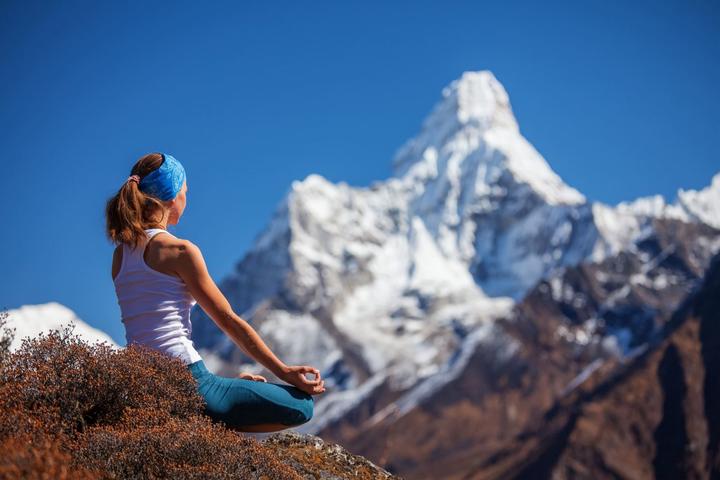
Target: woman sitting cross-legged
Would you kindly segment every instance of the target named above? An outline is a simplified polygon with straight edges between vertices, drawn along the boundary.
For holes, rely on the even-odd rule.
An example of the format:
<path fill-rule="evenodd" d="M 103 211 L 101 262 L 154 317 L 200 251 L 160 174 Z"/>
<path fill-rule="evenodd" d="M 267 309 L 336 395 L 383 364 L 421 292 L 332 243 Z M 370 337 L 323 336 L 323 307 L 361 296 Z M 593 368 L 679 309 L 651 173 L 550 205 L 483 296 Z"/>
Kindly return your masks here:
<path fill-rule="evenodd" d="M 307 365 L 289 366 L 278 359 L 249 324 L 233 312 L 229 303 L 209 275 L 200 249 L 188 240 L 178 238 L 167 231 L 168 225 L 176 225 L 183 213 L 187 200 L 187 184 L 184 167 L 170 154 L 152 153 L 140 158 L 132 168 L 131 175 L 106 205 L 107 236 L 117 245 L 113 255 L 112 275 L 128 343 L 139 343 L 179 358 L 184 362 L 198 383 L 198 391 L 206 401 L 206 413 L 214 420 L 224 422 L 228 427 L 247 432 L 271 432 L 306 423 L 312 418 L 314 403 L 312 396 L 325 392 L 324 382 L 318 369 Z M 191 340 L 190 310 L 196 303 L 249 355 L 267 368 L 286 384 L 268 382 L 263 376 L 242 373 L 239 378 L 222 377 L 209 372 Z M 312 381 L 304 374 L 314 374 Z"/>

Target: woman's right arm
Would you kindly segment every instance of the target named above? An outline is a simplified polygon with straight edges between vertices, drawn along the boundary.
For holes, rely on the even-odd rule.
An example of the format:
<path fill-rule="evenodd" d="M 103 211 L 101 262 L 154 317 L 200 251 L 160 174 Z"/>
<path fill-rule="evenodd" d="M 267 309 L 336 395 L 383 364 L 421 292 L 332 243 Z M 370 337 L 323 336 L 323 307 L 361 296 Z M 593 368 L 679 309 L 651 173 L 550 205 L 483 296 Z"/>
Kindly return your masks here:
<path fill-rule="evenodd" d="M 229 303 L 210 276 L 200 249 L 194 244 L 187 240 L 180 240 L 176 266 L 176 271 L 186 284 L 191 294 L 202 308 L 225 333 L 249 355 L 267 368 L 280 379 L 294 385 L 310 394 L 316 394 L 324 392 L 324 381 L 321 377 L 318 369 L 306 365 L 298 366 L 289 366 L 278 359 L 249 323 L 234 313 Z M 315 374 L 315 380 L 308 380 L 303 374 L 310 373 Z"/>

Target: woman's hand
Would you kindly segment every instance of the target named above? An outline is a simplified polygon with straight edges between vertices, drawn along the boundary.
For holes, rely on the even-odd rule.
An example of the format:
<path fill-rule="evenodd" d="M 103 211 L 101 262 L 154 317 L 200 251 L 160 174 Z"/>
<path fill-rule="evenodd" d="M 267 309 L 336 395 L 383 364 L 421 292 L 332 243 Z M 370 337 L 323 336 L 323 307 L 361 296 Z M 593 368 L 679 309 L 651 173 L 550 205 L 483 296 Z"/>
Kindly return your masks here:
<path fill-rule="evenodd" d="M 266 378 L 260 375 L 256 375 L 251 373 L 245 372 L 240 372 L 242 373 L 238 374 L 238 378 L 240 378 L 257 381 L 267 382 Z"/>
<path fill-rule="evenodd" d="M 283 374 L 282 373 L 281 379 L 307 393 L 311 395 L 316 395 L 325 392 L 324 381 L 320 375 L 320 371 L 313 367 L 304 365 L 302 366 L 288 366 Z M 311 380 L 305 377 L 305 373 L 315 374 L 315 379 Z"/>

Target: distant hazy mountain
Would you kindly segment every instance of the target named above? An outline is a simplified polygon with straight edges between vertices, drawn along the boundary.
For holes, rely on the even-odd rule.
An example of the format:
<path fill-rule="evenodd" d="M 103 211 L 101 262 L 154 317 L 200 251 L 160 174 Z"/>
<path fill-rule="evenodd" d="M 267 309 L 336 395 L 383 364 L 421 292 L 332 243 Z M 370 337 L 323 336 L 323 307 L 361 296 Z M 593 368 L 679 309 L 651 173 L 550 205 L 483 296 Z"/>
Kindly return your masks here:
<path fill-rule="evenodd" d="M 20 346 L 22 338 L 37 336 L 41 331 L 46 333 L 52 330 L 57 330 L 71 323 L 75 325 L 74 333 L 79 335 L 85 340 L 91 343 L 100 342 L 106 342 L 112 345 L 116 345 L 112 338 L 102 331 L 92 327 L 78 318 L 72 310 L 57 302 L 50 302 L 45 304 L 25 305 L 19 308 L 8 310 L 9 315 L 6 327 L 15 329 L 15 337 L 9 349 L 15 350 Z"/>

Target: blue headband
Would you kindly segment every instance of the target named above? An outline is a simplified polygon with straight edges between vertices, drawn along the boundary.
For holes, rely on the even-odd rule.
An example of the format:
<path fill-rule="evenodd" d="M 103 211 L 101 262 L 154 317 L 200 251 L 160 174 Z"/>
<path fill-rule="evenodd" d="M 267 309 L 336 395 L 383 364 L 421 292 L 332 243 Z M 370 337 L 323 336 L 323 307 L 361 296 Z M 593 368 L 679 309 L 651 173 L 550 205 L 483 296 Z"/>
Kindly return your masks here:
<path fill-rule="evenodd" d="M 164 201 L 173 200 L 181 189 L 186 176 L 183 166 L 171 155 L 162 153 L 164 160 L 159 168 L 142 178 L 139 184 L 140 190 L 147 194 L 155 196 Z"/>

